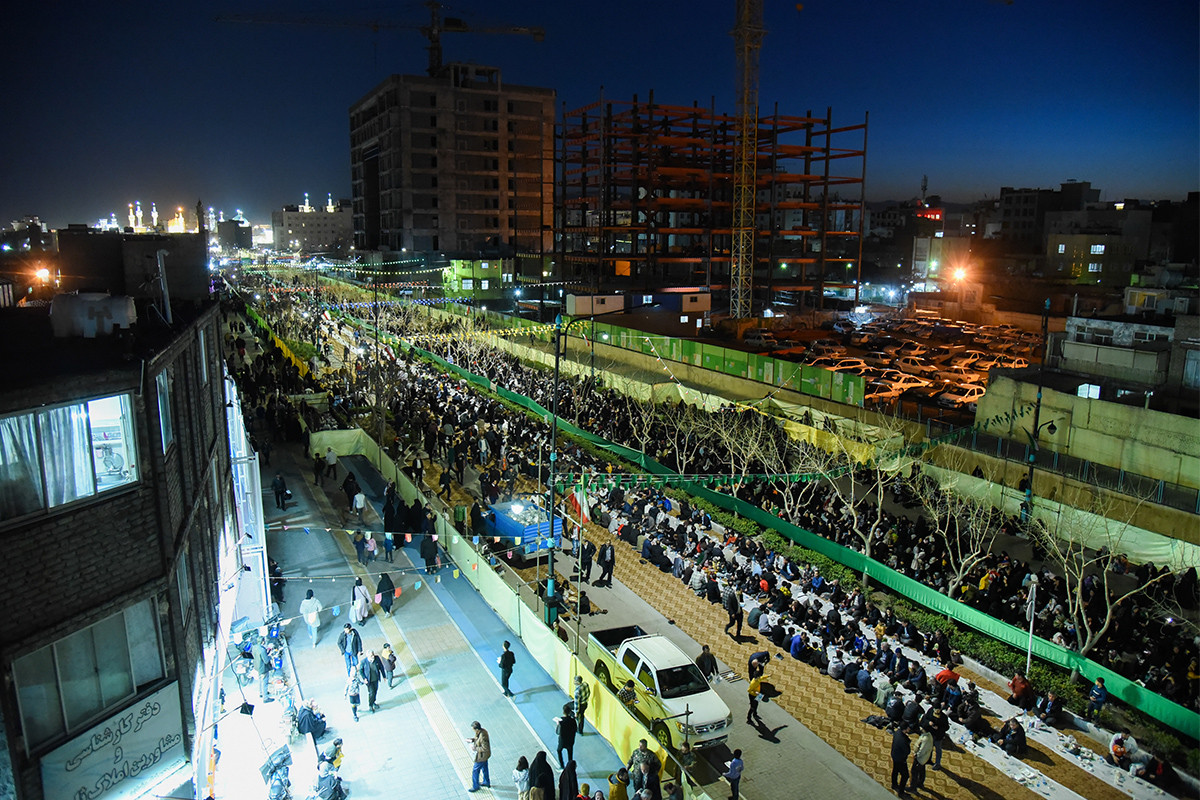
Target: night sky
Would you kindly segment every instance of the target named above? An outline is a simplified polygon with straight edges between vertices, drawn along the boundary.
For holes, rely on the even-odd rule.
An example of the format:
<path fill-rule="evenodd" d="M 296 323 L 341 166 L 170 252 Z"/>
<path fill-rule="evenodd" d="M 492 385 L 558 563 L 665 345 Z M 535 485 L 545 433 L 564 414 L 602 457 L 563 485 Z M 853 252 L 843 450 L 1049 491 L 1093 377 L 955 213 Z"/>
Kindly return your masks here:
<path fill-rule="evenodd" d="M 1054 188 L 1067 179 L 1090 180 L 1105 198 L 1182 199 L 1200 184 L 1200 14 L 1196 0 L 1159 0 L 1148 4 L 1102 0 L 810 0 L 799 13 L 792 2 L 766 0 L 760 103 L 791 115 L 833 106 L 834 123 L 855 124 L 870 112 L 866 197 L 872 201 L 915 198 L 927 173 L 930 193 L 958 203 L 996 195 L 1002 185 Z M 294 2 L 99 4 L 45 0 L 7 7 L 3 53 L 5 104 L 0 192 L 0 224 L 34 213 L 55 227 L 124 212 L 130 201 L 156 202 L 162 216 L 198 200 L 232 215 L 236 207 L 260 223 L 279 205 L 349 195 L 348 107 L 389 73 L 423 73 L 426 41 L 415 31 L 217 23 L 219 12 L 425 23 L 428 14 L 419 3 Z M 666 104 L 710 103 L 733 112 L 735 63 L 731 36 L 734 0 L 568 2 L 455 0 L 448 12 L 481 27 L 507 24 L 545 27 L 545 42 L 517 36 L 447 34 L 444 58 L 501 66 L 506 82 L 555 88 L 569 109 L 597 100 L 648 96 Z"/>

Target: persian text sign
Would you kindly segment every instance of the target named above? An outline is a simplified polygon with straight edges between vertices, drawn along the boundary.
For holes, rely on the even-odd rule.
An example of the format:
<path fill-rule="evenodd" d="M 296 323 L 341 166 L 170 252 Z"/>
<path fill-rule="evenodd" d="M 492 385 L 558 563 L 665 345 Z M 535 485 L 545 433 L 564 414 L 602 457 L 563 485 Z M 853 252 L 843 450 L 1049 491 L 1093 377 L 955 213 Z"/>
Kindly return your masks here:
<path fill-rule="evenodd" d="M 172 683 L 121 713 L 99 724 L 84 734 L 43 757 L 41 761 L 44 795 L 47 800 L 110 800 L 139 794 L 183 764 L 187 755 L 182 742 L 182 716 L 177 683 Z"/>

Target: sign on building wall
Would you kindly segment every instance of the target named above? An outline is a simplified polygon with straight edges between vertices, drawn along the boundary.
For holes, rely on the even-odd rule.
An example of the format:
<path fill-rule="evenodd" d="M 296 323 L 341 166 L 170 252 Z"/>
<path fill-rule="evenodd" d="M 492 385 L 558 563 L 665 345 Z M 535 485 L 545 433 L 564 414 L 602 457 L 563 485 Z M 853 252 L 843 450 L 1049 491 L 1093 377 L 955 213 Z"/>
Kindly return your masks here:
<path fill-rule="evenodd" d="M 41 763 L 44 797 L 48 800 L 117 800 L 142 794 L 152 785 L 186 763 L 187 754 L 183 745 L 181 708 L 177 683 L 173 683 L 119 714 L 110 718 L 42 758 Z"/>

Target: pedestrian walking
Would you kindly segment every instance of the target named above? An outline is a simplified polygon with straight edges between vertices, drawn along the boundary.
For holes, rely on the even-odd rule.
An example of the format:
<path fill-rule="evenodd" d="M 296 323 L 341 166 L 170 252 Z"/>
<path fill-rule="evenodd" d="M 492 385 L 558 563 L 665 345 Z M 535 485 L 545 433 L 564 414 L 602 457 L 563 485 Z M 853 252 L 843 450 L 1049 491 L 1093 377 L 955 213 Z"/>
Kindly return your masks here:
<path fill-rule="evenodd" d="M 472 736 L 466 739 L 474 755 L 472 767 L 472 787 L 468 792 L 477 792 L 481 786 L 490 788 L 490 776 L 488 768 L 488 761 L 491 755 L 488 731 L 482 727 L 479 721 L 471 722 Z"/>
<path fill-rule="evenodd" d="M 365 554 L 367 566 L 377 559 L 378 547 L 376 540 L 374 538 L 373 533 L 367 533 L 365 536 Z"/>
<path fill-rule="evenodd" d="M 555 800 L 555 784 L 553 771 L 548 762 L 546 751 L 538 751 L 530 765 L 530 800 Z"/>
<path fill-rule="evenodd" d="M 411 469 L 414 486 L 419 488 L 422 483 L 424 471 L 424 464 L 422 459 L 418 456 L 412 461 Z"/>
<path fill-rule="evenodd" d="M 597 552 L 595 544 L 584 538 L 580 545 L 579 562 L 580 579 L 582 583 L 589 583 L 591 578 L 591 572 L 594 558 Z"/>
<path fill-rule="evenodd" d="M 598 552 L 597 561 L 601 569 L 601 573 L 595 585 L 608 587 L 612 587 L 613 570 L 615 566 L 615 547 L 610 543 L 606 542 L 600 548 Z"/>
<path fill-rule="evenodd" d="M 891 779 L 892 788 L 902 795 L 906 795 L 907 785 L 909 777 L 908 758 L 911 752 L 911 747 L 907 733 L 902 728 L 897 727 L 893 734 L 891 749 L 892 768 Z"/>
<path fill-rule="evenodd" d="M 359 722 L 358 709 L 360 703 L 361 679 L 357 669 L 353 669 L 348 675 L 345 689 L 345 693 L 350 705 L 354 721 Z"/>
<path fill-rule="evenodd" d="M 356 559 L 360 565 L 366 566 L 366 538 L 362 530 L 354 531 L 352 542 L 356 552 Z"/>
<path fill-rule="evenodd" d="M 424 561 L 426 574 L 431 574 L 436 572 L 436 561 L 438 553 L 437 543 L 431 534 L 426 533 L 422 535 L 419 552 Z"/>
<path fill-rule="evenodd" d="M 347 673 L 351 673 L 357 665 L 362 649 L 362 638 L 350 623 L 345 623 L 337 642 L 339 649 L 343 656 Z"/>
<path fill-rule="evenodd" d="M 707 680 L 711 681 L 719 672 L 719 666 L 717 661 L 710 651 L 710 646 L 706 644 L 702 646 L 702 652 L 696 659 L 696 665 Z"/>
<path fill-rule="evenodd" d="M 574 682 L 574 692 L 575 714 L 579 733 L 582 735 L 585 721 L 585 713 L 589 705 L 591 690 L 590 686 L 583 679 L 582 675 L 576 675 Z"/>
<path fill-rule="evenodd" d="M 308 589 L 305 598 L 301 603 L 299 610 L 304 619 L 310 635 L 312 646 L 315 647 L 319 639 L 320 614 L 324 607 L 321 601 L 315 598 L 313 589 Z"/>
<path fill-rule="evenodd" d="M 761 694 L 761 688 L 762 676 L 756 676 L 749 681 L 747 689 L 748 693 L 749 703 L 746 719 L 747 724 L 752 724 L 752 719 L 761 723 L 761 719 L 758 713 L 758 707 Z"/>
<path fill-rule="evenodd" d="M 390 643 L 385 643 L 381 649 L 380 658 L 383 667 L 384 675 L 388 682 L 388 689 L 394 688 L 394 678 L 398 661 L 395 653 Z"/>
<path fill-rule="evenodd" d="M 439 479 L 439 490 L 438 495 L 443 496 L 448 504 L 451 498 L 452 484 L 450 469 L 443 469 Z"/>
<path fill-rule="evenodd" d="M 325 476 L 334 478 L 336 480 L 338 458 L 331 447 L 328 447 L 324 457 L 325 465 Z"/>
<path fill-rule="evenodd" d="M 269 694 L 269 677 L 273 667 L 273 661 L 266 647 L 267 639 L 260 635 L 252 648 L 253 660 L 259 679 L 259 691 L 262 702 L 266 703 L 271 701 Z"/>
<path fill-rule="evenodd" d="M 721 776 L 728 780 L 731 788 L 731 800 L 739 800 L 739 790 L 740 782 L 744 767 L 744 763 L 742 759 L 742 751 L 739 749 L 735 749 L 731 761 L 727 763 L 727 771 Z"/>
<path fill-rule="evenodd" d="M 577 798 L 579 790 L 577 774 L 577 767 L 575 761 L 571 760 L 565 763 L 559 778 L 559 800 L 563 800 L 563 798 Z"/>
<path fill-rule="evenodd" d="M 379 685 L 383 677 L 384 671 L 381 659 L 372 649 L 368 649 L 358 665 L 357 670 L 363 684 L 367 687 L 368 697 L 368 710 L 373 713 L 379 708 L 376 702 Z"/>
<path fill-rule="evenodd" d="M 313 453 L 313 463 L 312 468 L 314 480 L 314 486 L 322 486 L 326 468 L 326 464 L 320 453 Z"/>
<path fill-rule="evenodd" d="M 342 489 L 347 501 L 347 507 L 353 510 L 354 498 L 359 491 L 359 485 L 353 473 L 348 473 L 346 478 L 342 484 Z"/>
<path fill-rule="evenodd" d="M 511 650 L 511 643 L 506 640 L 503 643 L 503 648 L 502 652 L 498 658 L 498 664 L 500 671 L 500 680 L 503 694 L 508 697 L 514 696 L 509 684 L 515 664 L 515 655 Z"/>
<path fill-rule="evenodd" d="M 388 563 L 394 563 L 394 552 L 395 548 L 394 533 L 389 530 L 385 530 L 384 535 L 383 544 L 385 561 Z"/>
<path fill-rule="evenodd" d="M 382 573 L 376 586 L 379 597 L 379 605 L 384 614 L 391 617 L 395 591 L 395 587 L 389 573 Z"/>
<path fill-rule="evenodd" d="M 530 786 L 529 763 L 525 756 L 520 756 L 512 774 L 512 778 L 516 788 L 518 800 L 529 800 L 530 796 Z"/>
<path fill-rule="evenodd" d="M 360 627 L 364 626 L 367 619 L 370 615 L 371 599 L 363 582 L 362 578 L 357 578 L 352 591 L 352 617 Z"/>
<path fill-rule="evenodd" d="M 359 488 L 355 493 L 352 499 L 352 512 L 357 515 L 359 524 L 364 524 L 364 516 L 367 505 L 367 499 L 365 493 Z"/>
<path fill-rule="evenodd" d="M 563 713 L 561 717 L 556 718 L 557 747 L 556 753 L 561 764 L 565 764 L 573 760 L 573 748 L 578 727 L 575 720 L 573 708 L 571 702 L 563 705 Z M 562 757 L 565 750 L 566 758 Z"/>
<path fill-rule="evenodd" d="M 277 509 L 282 510 L 286 510 L 287 505 L 286 501 L 288 492 L 286 483 L 281 473 L 277 471 L 272 484 Z"/>
<path fill-rule="evenodd" d="M 926 765 L 930 760 L 934 747 L 932 734 L 927 730 L 918 737 L 914 751 L 911 769 L 910 790 L 914 792 L 923 788 L 926 776 Z"/>

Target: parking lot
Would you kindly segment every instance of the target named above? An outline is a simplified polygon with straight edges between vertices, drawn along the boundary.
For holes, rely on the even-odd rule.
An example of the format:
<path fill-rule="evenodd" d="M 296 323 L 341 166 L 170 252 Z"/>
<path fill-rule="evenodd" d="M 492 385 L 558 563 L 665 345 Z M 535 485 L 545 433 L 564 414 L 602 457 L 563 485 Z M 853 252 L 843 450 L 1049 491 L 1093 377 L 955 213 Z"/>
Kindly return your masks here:
<path fill-rule="evenodd" d="M 803 364 L 860 375 L 864 378 L 864 404 L 869 408 L 892 411 L 915 420 L 931 418 L 969 424 L 993 370 L 1024 368 L 1040 361 L 1042 342 L 1041 332 L 1024 331 L 1010 325 L 997 326 L 977 325 L 932 317 L 911 319 L 879 319 L 859 326 L 848 320 L 829 321 L 820 328 L 809 330 L 776 330 L 765 336 L 758 328 L 754 337 L 744 339 L 747 349 Z"/>

